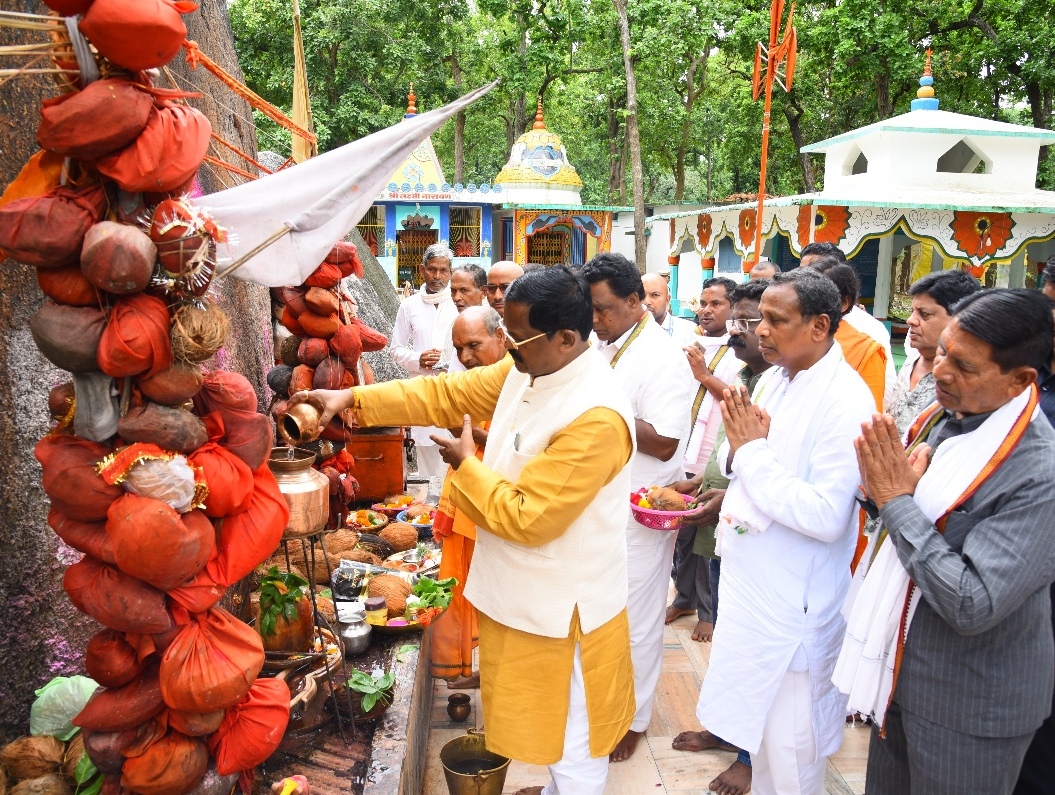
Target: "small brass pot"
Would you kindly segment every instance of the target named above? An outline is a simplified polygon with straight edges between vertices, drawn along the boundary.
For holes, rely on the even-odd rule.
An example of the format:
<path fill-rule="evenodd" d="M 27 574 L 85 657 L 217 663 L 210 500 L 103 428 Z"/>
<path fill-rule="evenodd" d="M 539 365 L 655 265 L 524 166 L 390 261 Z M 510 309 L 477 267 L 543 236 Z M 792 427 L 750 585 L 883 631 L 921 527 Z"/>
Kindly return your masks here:
<path fill-rule="evenodd" d="M 315 407 L 307 403 L 300 403 L 293 406 L 283 415 L 278 418 L 278 432 L 287 445 L 294 447 L 318 438 L 322 430 L 319 423 L 320 413 Z"/>
<path fill-rule="evenodd" d="M 471 713 L 471 697 L 467 694 L 460 693 L 450 695 L 448 699 L 447 713 L 453 722 L 465 722 L 469 717 Z"/>

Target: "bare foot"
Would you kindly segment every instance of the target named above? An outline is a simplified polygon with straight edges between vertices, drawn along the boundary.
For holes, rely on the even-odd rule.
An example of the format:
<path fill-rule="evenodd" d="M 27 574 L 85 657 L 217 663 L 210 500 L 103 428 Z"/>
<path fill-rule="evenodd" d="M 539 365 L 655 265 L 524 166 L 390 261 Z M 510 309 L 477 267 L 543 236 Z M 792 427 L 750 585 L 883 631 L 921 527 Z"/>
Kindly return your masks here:
<path fill-rule="evenodd" d="M 515 795 L 539 795 L 543 792 L 544 788 L 543 786 L 534 786 L 530 787 L 522 788 L 516 791 Z"/>
<path fill-rule="evenodd" d="M 698 642 L 709 642 L 712 640 L 713 628 L 713 623 L 700 620 L 691 634 L 691 640 Z"/>
<path fill-rule="evenodd" d="M 722 741 L 710 732 L 706 730 L 702 731 L 688 731 L 677 734 L 672 743 L 672 748 L 676 750 L 697 752 L 707 750 L 738 751 L 736 747 Z"/>
<path fill-rule="evenodd" d="M 610 762 L 622 762 L 629 758 L 633 754 L 640 739 L 644 733 L 631 730 L 629 729 L 609 756 Z"/>
<path fill-rule="evenodd" d="M 693 614 L 693 610 L 677 608 L 673 604 L 667 607 L 665 614 L 665 624 L 669 624 L 683 616 Z"/>
<path fill-rule="evenodd" d="M 446 680 L 448 689 L 462 690 L 477 689 L 480 687 L 480 677 L 479 672 L 475 672 L 470 676 Z"/>
<path fill-rule="evenodd" d="M 752 768 L 739 761 L 735 762 L 707 786 L 718 795 L 745 795 L 750 791 L 752 778 Z"/>

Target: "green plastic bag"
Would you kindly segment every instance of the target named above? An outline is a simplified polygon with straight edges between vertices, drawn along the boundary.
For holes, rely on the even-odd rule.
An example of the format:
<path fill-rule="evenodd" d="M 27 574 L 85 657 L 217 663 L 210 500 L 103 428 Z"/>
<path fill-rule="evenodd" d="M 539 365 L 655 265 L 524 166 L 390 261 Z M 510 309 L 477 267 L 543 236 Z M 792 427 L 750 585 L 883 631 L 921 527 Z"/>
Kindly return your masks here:
<path fill-rule="evenodd" d="M 35 735 L 50 735 L 67 742 L 80 729 L 73 726 L 71 721 L 84 707 L 98 686 L 96 682 L 90 678 L 80 675 L 69 677 L 56 677 L 35 693 L 37 697 L 31 708 L 30 717 L 30 734 Z"/>

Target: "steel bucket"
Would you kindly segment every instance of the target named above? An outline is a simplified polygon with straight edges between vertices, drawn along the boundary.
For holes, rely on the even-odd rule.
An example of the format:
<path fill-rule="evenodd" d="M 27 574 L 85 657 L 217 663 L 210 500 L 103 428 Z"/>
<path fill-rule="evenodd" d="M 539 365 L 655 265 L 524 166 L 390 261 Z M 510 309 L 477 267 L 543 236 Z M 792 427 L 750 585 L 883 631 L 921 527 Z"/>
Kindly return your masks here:
<path fill-rule="evenodd" d="M 470 730 L 468 734 L 448 741 L 440 750 L 440 758 L 450 795 L 501 795 L 511 759 L 486 751 L 484 733 Z"/>

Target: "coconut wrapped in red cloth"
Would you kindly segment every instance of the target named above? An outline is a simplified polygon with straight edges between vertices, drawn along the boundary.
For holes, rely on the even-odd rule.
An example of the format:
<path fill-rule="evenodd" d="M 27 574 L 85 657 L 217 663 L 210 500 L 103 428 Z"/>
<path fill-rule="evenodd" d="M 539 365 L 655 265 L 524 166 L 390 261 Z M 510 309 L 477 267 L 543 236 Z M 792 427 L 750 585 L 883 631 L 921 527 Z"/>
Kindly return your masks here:
<path fill-rule="evenodd" d="M 142 673 L 144 666 L 138 656 L 136 649 L 127 641 L 124 633 L 104 629 L 92 637 L 87 646 L 85 658 L 85 669 L 89 676 L 102 686 L 108 688 L 118 688 L 128 684 Z"/>
<path fill-rule="evenodd" d="M 253 472 L 245 462 L 216 442 L 211 441 L 198 448 L 188 456 L 190 464 L 201 469 L 208 488 L 208 493 L 204 500 L 204 512 L 212 518 L 221 518 L 240 513 L 249 507 L 254 489 Z"/>
<path fill-rule="evenodd" d="M 351 324 L 340 326 L 337 332 L 329 341 L 329 349 L 336 356 L 344 367 L 354 373 L 357 367 L 363 348 L 362 341 L 358 326 Z"/>
<path fill-rule="evenodd" d="M 309 309 L 297 316 L 297 322 L 307 336 L 320 338 L 328 340 L 335 334 L 341 325 L 341 322 L 336 311 L 324 316 L 316 314 Z"/>
<path fill-rule="evenodd" d="M 144 130 L 131 144 L 115 153 L 97 161 L 95 165 L 99 172 L 113 180 L 123 189 L 129 192 L 166 192 L 178 188 L 195 175 L 208 149 L 211 132 L 211 124 L 205 115 L 190 106 L 170 104 L 162 104 L 152 109 Z M 160 0 L 143 0 L 148 4 Z"/>
<path fill-rule="evenodd" d="M 338 266 L 343 277 L 355 276 L 363 279 L 364 271 L 357 249 L 353 243 L 345 241 L 338 241 L 326 256 L 325 263 Z"/>
<path fill-rule="evenodd" d="M 137 727 L 119 732 L 100 732 L 84 729 L 83 733 L 86 754 L 99 770 L 108 776 L 119 774 L 124 762 L 124 758 L 121 752 L 135 741 L 138 733 Z M 107 792 L 104 784 L 103 792 Z"/>
<path fill-rule="evenodd" d="M 172 627 L 172 619 L 166 608 L 165 593 L 117 569 L 86 556 L 80 561 L 68 567 L 64 575 L 63 586 L 75 607 L 93 618 L 105 627 L 123 632 L 142 633 L 163 633 Z"/>
<path fill-rule="evenodd" d="M 191 412 L 176 408 L 150 403 L 131 409 L 118 421 L 118 435 L 127 442 L 137 442 L 157 445 L 165 450 L 189 453 L 207 442 L 209 437 L 206 427 L 202 420 Z"/>
<path fill-rule="evenodd" d="M 199 509 L 181 515 L 164 502 L 128 493 L 119 498 L 110 508 L 106 527 L 118 568 L 162 590 L 172 589 L 196 575 L 212 557 L 215 547 L 215 531 L 209 518 Z"/>
<path fill-rule="evenodd" d="M 205 612 L 216 605 L 223 597 L 227 590 L 227 586 L 219 584 L 210 572 L 210 567 L 219 555 L 214 553 L 213 558 L 205 568 L 192 579 L 169 591 L 167 595 L 173 603 L 191 613 L 197 614 Z"/>
<path fill-rule="evenodd" d="M 101 185 L 95 184 L 81 189 L 57 187 L 42 195 L 12 201 L 0 207 L 0 246 L 10 257 L 28 265 L 45 268 L 58 267 L 77 262 L 85 235 L 90 227 L 102 217 L 107 203 L 105 191 Z"/>
<path fill-rule="evenodd" d="M 226 715 L 217 732 L 208 738 L 209 749 L 215 757 L 217 772 L 222 775 L 249 770 L 266 761 L 278 748 L 288 723 L 290 707 L 290 692 L 284 680 L 268 678 L 256 680 L 243 700 L 235 706 L 227 710 Z"/>
<path fill-rule="evenodd" d="M 317 315 L 326 316 L 337 313 L 339 306 L 339 299 L 335 291 L 316 287 L 310 287 L 305 295 L 304 300 L 307 309 Z"/>
<path fill-rule="evenodd" d="M 143 395 L 153 402 L 168 406 L 181 405 L 199 392 L 203 383 L 203 376 L 199 365 L 180 362 L 176 362 L 169 368 L 149 377 L 141 377 L 136 380 Z"/>
<path fill-rule="evenodd" d="M 59 368 L 75 373 L 99 372 L 98 350 L 107 325 L 106 315 L 96 307 L 73 307 L 46 301 L 30 319 L 29 325 L 35 343 L 43 355 Z"/>
<path fill-rule="evenodd" d="M 142 375 L 153 376 L 172 366 L 169 313 L 164 301 L 154 296 L 141 293 L 120 298 L 115 301 L 105 330 L 99 343 L 98 362 L 100 370 L 115 378 Z"/>
<path fill-rule="evenodd" d="M 297 356 L 300 363 L 310 368 L 316 367 L 329 356 L 330 350 L 330 344 L 325 340 L 317 338 L 306 338 L 299 344 Z"/>
<path fill-rule="evenodd" d="M 289 305 L 283 307 L 279 321 L 293 336 L 302 338 L 308 336 L 299 322 L 297 314 L 292 311 Z"/>
<path fill-rule="evenodd" d="M 169 727 L 185 735 L 195 737 L 204 737 L 217 731 L 223 722 L 226 713 L 225 709 L 206 713 L 183 712 L 176 710 L 167 710 Z"/>
<path fill-rule="evenodd" d="M 222 585 L 229 586 L 251 573 L 257 566 L 271 555 L 281 542 L 283 532 L 289 521 L 289 508 L 270 469 L 265 464 L 254 471 L 254 490 L 249 507 L 243 512 L 227 517 L 219 527 L 217 542 L 217 556 L 206 565 L 206 572 L 216 582 Z"/>
<path fill-rule="evenodd" d="M 218 410 L 236 410 L 256 412 L 259 401 L 253 386 L 245 376 L 236 372 L 221 370 L 214 370 L 203 375 L 203 386 L 195 400 L 195 407 L 202 413 Z"/>
<path fill-rule="evenodd" d="M 244 698 L 264 663 L 264 650 L 258 631 L 218 607 L 201 614 L 190 614 L 177 608 L 177 621 L 183 627 L 161 658 L 160 683 L 162 696 L 168 708 L 188 712 L 204 713 L 232 707 Z"/>
<path fill-rule="evenodd" d="M 313 378 L 313 388 L 332 390 L 352 387 L 353 383 L 351 374 L 336 356 L 329 356 L 316 368 Z"/>
<path fill-rule="evenodd" d="M 48 524 L 60 539 L 73 548 L 105 563 L 115 563 L 114 553 L 105 529 L 105 521 L 81 521 L 67 516 L 53 506 L 48 513 Z"/>
<path fill-rule="evenodd" d="M 80 91 L 44 100 L 41 110 L 41 122 L 37 132 L 37 142 L 42 148 L 69 157 L 85 160 L 93 160 L 110 154 L 132 143 L 145 127 L 154 103 L 153 98 L 129 81 L 118 79 L 103 79 L 90 84 Z"/>
<path fill-rule="evenodd" d="M 85 277 L 98 288 L 112 294 L 127 295 L 143 291 L 149 284 L 157 256 L 157 248 L 147 235 L 134 226 L 108 221 L 101 221 L 90 228 L 85 236 L 80 256 L 81 269 Z"/>
<path fill-rule="evenodd" d="M 80 30 L 103 56 L 114 63 L 133 71 L 139 71 L 164 66 L 178 53 L 187 34 L 187 29 L 180 15 L 198 9 L 197 4 L 186 2 L 170 2 L 166 0 L 94 0 L 78 25 Z"/>
<path fill-rule="evenodd" d="M 305 299 L 308 288 L 304 287 L 283 287 L 279 288 L 272 288 L 274 292 L 278 293 L 276 299 L 285 306 L 289 308 L 294 315 L 298 315 L 307 309 L 307 305 Z"/>
<path fill-rule="evenodd" d="M 311 390 L 313 387 L 315 369 L 306 365 L 297 365 L 292 371 L 289 389 L 289 394 L 292 395 L 300 391 Z"/>
<path fill-rule="evenodd" d="M 139 795 L 184 795 L 192 790 L 202 779 L 208 769 L 209 755 L 204 740 L 187 736 L 175 730 L 169 729 L 159 737 L 153 737 L 145 744 L 137 743 L 125 750 L 124 754 L 127 758 L 122 768 L 121 786 Z M 168 722 L 160 721 L 159 728 Z"/>
<path fill-rule="evenodd" d="M 357 328 L 362 344 L 362 348 L 364 352 L 373 352 L 382 350 L 388 343 L 388 338 L 384 335 L 369 326 L 358 318 L 352 318 L 349 325 L 353 325 Z"/>
<path fill-rule="evenodd" d="M 82 710 L 72 720 L 73 725 L 94 731 L 109 732 L 119 732 L 135 728 L 161 713 L 165 707 L 160 688 L 158 663 L 153 663 L 146 666 L 140 675 L 123 687 L 97 690 Z"/>
<path fill-rule="evenodd" d="M 243 460 L 254 471 L 266 462 L 273 440 L 272 429 L 268 418 L 256 411 L 258 403 L 256 394 L 248 380 L 242 374 L 218 370 L 205 374 L 202 390 L 194 398 L 195 410 L 204 417 L 213 417 L 205 423 L 210 428 L 209 437 L 215 441 L 219 433 L 219 443 Z M 222 427 L 216 429 L 217 420 Z"/>
<path fill-rule="evenodd" d="M 81 521 L 99 521 L 105 519 L 109 507 L 123 492 L 119 486 L 109 484 L 100 477 L 96 467 L 103 458 L 111 452 L 108 446 L 72 435 L 50 434 L 43 437 L 35 446 L 34 453 L 42 468 L 42 484 L 54 507 L 67 516 L 76 517 Z"/>
<path fill-rule="evenodd" d="M 331 289 L 335 287 L 339 284 L 342 277 L 342 272 L 339 266 L 324 262 L 305 280 L 304 285 L 307 287 L 317 287 L 325 289 Z"/>
<path fill-rule="evenodd" d="M 76 307 L 98 307 L 101 303 L 101 292 L 83 275 L 79 264 L 72 264 L 56 268 L 38 268 L 36 272 L 37 280 L 42 292 L 56 303 Z"/>

